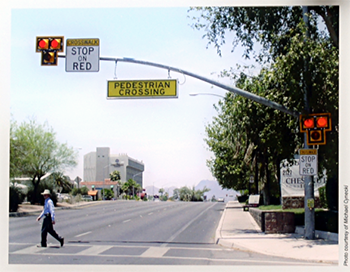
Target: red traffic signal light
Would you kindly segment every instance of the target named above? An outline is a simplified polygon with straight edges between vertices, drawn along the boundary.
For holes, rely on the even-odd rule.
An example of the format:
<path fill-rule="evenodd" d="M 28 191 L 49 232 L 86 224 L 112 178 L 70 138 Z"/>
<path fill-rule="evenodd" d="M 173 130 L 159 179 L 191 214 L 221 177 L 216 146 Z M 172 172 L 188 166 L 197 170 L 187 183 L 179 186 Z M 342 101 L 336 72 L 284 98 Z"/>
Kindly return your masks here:
<path fill-rule="evenodd" d="M 306 132 L 307 134 L 307 144 L 310 145 L 322 145 L 326 144 L 326 131 L 331 131 L 331 114 L 329 113 L 311 113 L 313 114 L 305 115 L 300 115 L 300 132 Z"/>
<path fill-rule="evenodd" d="M 47 50 L 49 46 L 49 40 L 47 39 L 39 39 L 37 42 L 37 52 L 41 50 Z"/>
<path fill-rule="evenodd" d="M 303 124 L 303 125 L 306 129 L 311 128 L 315 127 L 314 126 L 314 122 L 313 118 L 307 118 L 309 119 L 304 119 Z"/>
<path fill-rule="evenodd" d="M 48 36 L 50 37 L 36 37 L 36 52 L 41 52 L 42 55 L 41 60 L 41 65 L 44 66 L 49 66 L 53 65 L 53 66 L 57 65 L 57 61 L 58 57 L 57 52 L 63 52 L 64 48 L 63 43 L 64 45 L 64 37 L 62 36 L 58 36 L 54 37 Z"/>
<path fill-rule="evenodd" d="M 323 116 L 319 117 L 317 117 L 316 120 L 317 120 L 316 122 L 316 126 L 319 128 L 327 128 L 328 124 L 328 118 L 327 118 Z"/>
<path fill-rule="evenodd" d="M 305 115 L 300 115 L 299 120 L 300 118 L 300 132 L 305 132 L 310 129 L 314 129 L 318 128 L 322 129 L 326 131 L 331 131 L 331 114 L 329 113 L 311 113 L 313 114 Z"/>
<path fill-rule="evenodd" d="M 64 50 L 64 38 L 63 36 L 59 36 L 53 37 L 49 36 L 47 37 L 36 37 L 36 52 L 41 52 L 44 50 L 55 50 L 58 52 L 63 52 Z"/>

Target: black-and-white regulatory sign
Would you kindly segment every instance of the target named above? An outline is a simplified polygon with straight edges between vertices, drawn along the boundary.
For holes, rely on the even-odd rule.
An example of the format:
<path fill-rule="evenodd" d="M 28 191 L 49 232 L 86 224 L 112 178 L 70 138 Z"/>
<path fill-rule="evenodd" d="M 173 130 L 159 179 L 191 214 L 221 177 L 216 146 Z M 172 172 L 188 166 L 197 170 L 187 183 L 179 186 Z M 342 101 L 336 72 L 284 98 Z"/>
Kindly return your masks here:
<path fill-rule="evenodd" d="M 299 159 L 299 174 L 303 176 L 313 176 L 318 174 L 318 160 L 317 149 L 302 149 L 298 151 L 300 156 Z"/>
<path fill-rule="evenodd" d="M 99 72 L 99 39 L 66 39 L 66 72 Z"/>

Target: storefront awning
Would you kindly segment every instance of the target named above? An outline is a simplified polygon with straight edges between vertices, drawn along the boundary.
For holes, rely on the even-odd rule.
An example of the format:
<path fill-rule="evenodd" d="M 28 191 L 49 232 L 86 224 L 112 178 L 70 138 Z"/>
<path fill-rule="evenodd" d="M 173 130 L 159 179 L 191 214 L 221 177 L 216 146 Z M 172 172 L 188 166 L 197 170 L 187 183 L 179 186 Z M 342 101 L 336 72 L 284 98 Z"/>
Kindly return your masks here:
<path fill-rule="evenodd" d="M 98 192 L 98 190 L 91 190 L 93 191 L 88 191 L 88 195 L 92 196 L 96 196 Z"/>

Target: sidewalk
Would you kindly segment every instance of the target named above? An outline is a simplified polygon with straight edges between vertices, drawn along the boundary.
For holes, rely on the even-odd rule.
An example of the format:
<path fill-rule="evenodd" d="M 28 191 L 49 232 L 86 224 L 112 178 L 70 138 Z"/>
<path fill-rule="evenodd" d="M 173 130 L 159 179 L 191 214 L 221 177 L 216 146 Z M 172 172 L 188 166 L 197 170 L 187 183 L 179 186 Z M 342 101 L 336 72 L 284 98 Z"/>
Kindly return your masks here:
<path fill-rule="evenodd" d="M 227 203 L 218 227 L 216 231 L 215 241 L 220 245 L 231 248 L 260 253 L 273 256 L 283 257 L 309 261 L 338 264 L 339 256 L 338 241 L 332 236 L 327 236 L 327 239 L 305 240 L 303 237 L 303 231 L 299 229 L 296 233 L 290 234 L 266 234 L 262 232 L 249 212 L 244 212 L 241 204 L 237 201 L 231 201 Z M 316 231 L 316 236 L 320 235 L 322 237 L 322 233 Z"/>

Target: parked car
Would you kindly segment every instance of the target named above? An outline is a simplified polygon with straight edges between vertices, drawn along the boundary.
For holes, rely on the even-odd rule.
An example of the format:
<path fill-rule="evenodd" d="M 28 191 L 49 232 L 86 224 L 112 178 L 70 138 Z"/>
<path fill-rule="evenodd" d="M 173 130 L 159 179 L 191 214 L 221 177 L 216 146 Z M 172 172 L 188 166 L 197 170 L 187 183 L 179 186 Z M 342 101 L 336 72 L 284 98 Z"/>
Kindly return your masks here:
<path fill-rule="evenodd" d="M 92 201 L 93 200 L 92 196 L 88 195 L 83 195 L 82 198 L 82 200 L 87 201 Z"/>

